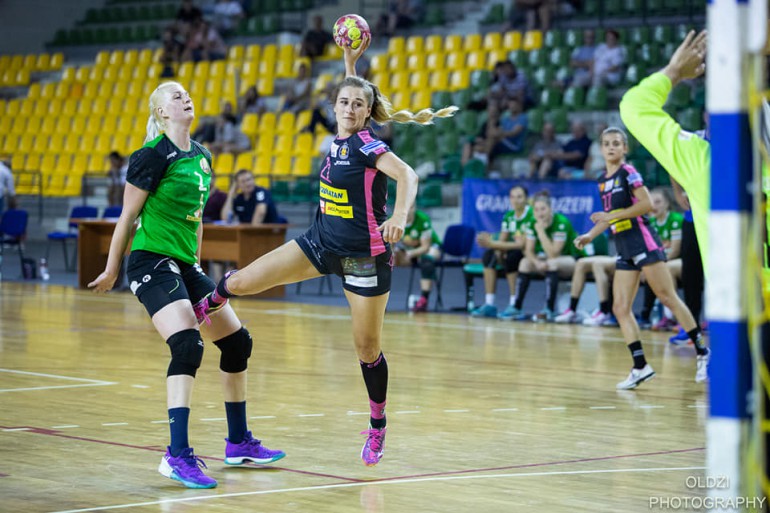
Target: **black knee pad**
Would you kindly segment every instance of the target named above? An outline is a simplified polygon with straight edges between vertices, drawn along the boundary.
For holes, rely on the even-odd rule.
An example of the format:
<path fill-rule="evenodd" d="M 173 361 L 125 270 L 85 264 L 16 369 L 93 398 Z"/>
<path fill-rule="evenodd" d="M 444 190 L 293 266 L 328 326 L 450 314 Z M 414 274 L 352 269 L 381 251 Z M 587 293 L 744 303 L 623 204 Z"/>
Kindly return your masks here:
<path fill-rule="evenodd" d="M 249 333 L 244 327 L 224 338 L 213 343 L 221 350 L 220 365 L 220 369 L 225 372 L 230 373 L 238 373 L 246 370 L 248 365 L 248 359 L 251 355 L 253 342 Z"/>
<path fill-rule="evenodd" d="M 497 264 L 496 250 L 491 249 L 487 249 L 482 256 L 482 262 L 484 267 L 489 268 L 495 268 Z"/>
<path fill-rule="evenodd" d="M 200 366 L 203 357 L 204 345 L 198 330 L 194 329 L 188 329 L 176 333 L 170 337 L 167 341 L 171 351 L 171 361 L 168 368 L 167 376 L 180 375 L 188 375 L 195 377 L 197 370 Z"/>
<path fill-rule="evenodd" d="M 420 259 L 419 262 L 421 273 L 421 278 L 427 280 L 435 280 L 436 276 L 436 263 L 433 257 L 427 255 L 423 255 Z"/>

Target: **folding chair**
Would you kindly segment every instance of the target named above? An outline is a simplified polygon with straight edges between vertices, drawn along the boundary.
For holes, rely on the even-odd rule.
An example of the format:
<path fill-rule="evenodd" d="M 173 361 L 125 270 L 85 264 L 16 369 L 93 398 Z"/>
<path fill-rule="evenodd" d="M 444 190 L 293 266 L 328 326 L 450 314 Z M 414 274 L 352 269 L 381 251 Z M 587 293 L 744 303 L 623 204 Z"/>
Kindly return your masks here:
<path fill-rule="evenodd" d="M 3 255 L 5 246 L 17 246 L 23 276 L 23 264 L 24 260 L 23 247 L 23 240 L 25 239 L 28 217 L 27 211 L 19 209 L 8 209 L 2 216 L 0 220 L 0 256 Z M 3 265 L 0 258 L 0 266 Z"/>
<path fill-rule="evenodd" d="M 442 245 L 442 257 L 436 264 L 438 271 L 438 275 L 436 281 L 436 310 L 443 308 L 442 293 L 442 283 L 445 269 L 450 268 L 456 268 L 462 270 L 465 264 L 467 264 L 471 254 L 475 240 L 476 233 L 475 229 L 471 226 L 460 224 L 447 226 Z M 463 305 L 462 310 L 466 309 Z"/>

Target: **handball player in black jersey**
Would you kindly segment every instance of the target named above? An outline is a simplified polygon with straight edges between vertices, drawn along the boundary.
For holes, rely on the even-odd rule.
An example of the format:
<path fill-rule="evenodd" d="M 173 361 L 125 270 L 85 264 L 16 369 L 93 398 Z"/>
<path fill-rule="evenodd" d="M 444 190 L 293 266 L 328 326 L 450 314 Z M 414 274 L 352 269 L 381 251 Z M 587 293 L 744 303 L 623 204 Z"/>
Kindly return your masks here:
<path fill-rule="evenodd" d="M 413 169 L 399 158 L 369 127 L 372 120 L 382 125 L 391 122 L 429 124 L 437 117 L 449 117 L 458 109 L 450 107 L 439 110 L 424 109 L 415 114 L 408 111 L 395 112 L 389 101 L 373 84 L 356 76 L 355 65 L 368 45 L 368 41 L 357 50 L 345 49 L 346 78 L 339 85 L 333 97 L 338 133 L 321 165 L 319 208 L 314 222 L 307 232 L 258 259 L 245 268 L 226 275 L 219 283 L 216 290 L 195 305 L 199 321 L 204 322 L 233 296 L 256 294 L 279 285 L 294 283 L 329 274 L 340 275 L 351 312 L 354 344 L 369 397 L 370 422 L 361 456 L 367 466 L 376 465 L 382 457 L 386 426 L 385 410 L 388 375 L 387 363 L 381 351 L 381 332 L 390 289 L 393 260 L 390 246 L 402 238 L 407 221 L 407 215 L 417 193 L 418 178 Z M 397 182 L 396 202 L 390 219 L 386 215 L 387 183 L 388 176 Z"/>
<path fill-rule="evenodd" d="M 589 232 L 576 238 L 575 245 L 580 249 L 609 227 L 615 236 L 617 254 L 616 269 L 613 285 L 613 310 L 633 358 L 633 367 L 628 377 L 617 385 L 617 389 L 633 389 L 656 375 L 653 369 L 646 361 L 640 339 L 639 327 L 632 311 L 633 302 L 638 290 L 641 271 L 659 300 L 672 311 L 695 345 L 697 360 L 695 382 L 706 381 L 709 351 L 704 345 L 701 330 L 687 307 L 677 294 L 674 283 L 666 266 L 666 253 L 659 237 L 650 225 L 647 215 L 653 208 L 649 191 L 644 185 L 641 175 L 630 165 L 624 161 L 627 150 L 627 136 L 620 128 L 610 127 L 603 132 L 600 140 L 602 153 L 606 162 L 606 171 L 598 180 L 604 212 L 597 212 L 590 216 L 595 225 Z"/>

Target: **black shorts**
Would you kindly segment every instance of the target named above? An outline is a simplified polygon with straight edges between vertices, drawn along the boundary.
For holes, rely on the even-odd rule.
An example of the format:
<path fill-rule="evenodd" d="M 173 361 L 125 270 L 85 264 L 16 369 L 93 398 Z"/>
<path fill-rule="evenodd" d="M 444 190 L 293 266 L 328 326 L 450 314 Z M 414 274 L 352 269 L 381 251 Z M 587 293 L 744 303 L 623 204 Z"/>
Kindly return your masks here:
<path fill-rule="evenodd" d="M 645 266 L 653 264 L 657 262 L 666 262 L 667 258 L 664 250 L 660 249 L 640 253 L 630 258 L 624 258 L 619 254 L 616 261 L 616 271 L 640 271 Z"/>
<path fill-rule="evenodd" d="M 498 265 L 502 267 L 505 273 L 509 274 L 517 272 L 520 263 L 524 256 L 522 250 L 518 249 L 509 250 L 503 252 L 504 258 L 504 262 L 499 262 L 497 256 L 499 251 L 491 249 L 487 249 L 482 256 L 482 260 L 484 267 L 496 269 Z"/>
<path fill-rule="evenodd" d="M 190 264 L 176 260 L 167 256 L 143 250 L 137 250 L 130 253 L 127 270 L 127 275 L 131 291 L 136 295 L 151 317 L 165 306 L 179 300 L 186 299 L 195 304 L 206 295 L 214 290 L 216 285 L 202 270 L 198 264 Z"/>
<path fill-rule="evenodd" d="M 295 239 L 306 256 L 320 273 L 325 275 L 334 274 L 341 277 L 343 282 L 343 288 L 357 295 L 368 297 L 374 297 L 390 292 L 393 263 L 392 253 L 389 247 L 386 252 L 376 256 L 360 257 L 343 257 L 330 252 L 324 248 L 314 235 L 314 229 L 312 228 Z"/>

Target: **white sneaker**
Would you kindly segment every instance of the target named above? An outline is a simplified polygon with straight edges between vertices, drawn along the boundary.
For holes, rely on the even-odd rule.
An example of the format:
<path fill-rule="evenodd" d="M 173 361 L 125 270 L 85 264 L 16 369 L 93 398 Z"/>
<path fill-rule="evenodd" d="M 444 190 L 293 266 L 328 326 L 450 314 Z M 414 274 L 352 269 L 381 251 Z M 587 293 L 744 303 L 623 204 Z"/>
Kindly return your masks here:
<path fill-rule="evenodd" d="M 702 355 L 697 356 L 696 362 L 696 368 L 695 383 L 701 383 L 708 381 L 708 366 L 710 358 L 710 350 L 708 354 Z"/>
<path fill-rule="evenodd" d="M 641 369 L 632 368 L 632 369 L 629 375 L 624 381 L 617 383 L 616 388 L 622 390 L 626 390 L 635 389 L 640 384 L 653 378 L 656 373 L 648 363 L 647 365 Z"/>
<path fill-rule="evenodd" d="M 583 325 L 590 326 L 601 326 L 609 317 L 609 315 L 604 313 L 597 309 L 591 315 L 591 316 L 583 320 Z"/>
<path fill-rule="evenodd" d="M 555 317 L 555 323 L 571 323 L 576 322 L 577 318 L 577 313 L 569 308 L 561 314 Z"/>

